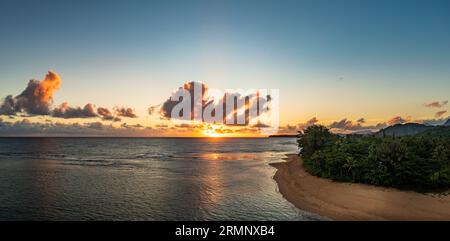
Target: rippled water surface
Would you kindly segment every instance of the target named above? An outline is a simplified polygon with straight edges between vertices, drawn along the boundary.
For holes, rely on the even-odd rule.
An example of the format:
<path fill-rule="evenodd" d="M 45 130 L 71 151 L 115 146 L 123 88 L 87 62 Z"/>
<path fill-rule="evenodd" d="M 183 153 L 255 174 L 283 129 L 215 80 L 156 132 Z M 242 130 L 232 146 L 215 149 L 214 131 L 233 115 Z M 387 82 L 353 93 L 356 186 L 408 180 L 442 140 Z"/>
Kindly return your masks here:
<path fill-rule="evenodd" d="M 276 184 L 272 178 L 275 171 L 268 163 L 281 161 L 284 154 L 296 152 L 295 139 L 283 138 L 257 139 L 167 139 L 111 138 L 2 138 L 0 142 L 0 220 L 7 220 L 309 220 L 317 217 L 296 209 L 278 193 Z"/>

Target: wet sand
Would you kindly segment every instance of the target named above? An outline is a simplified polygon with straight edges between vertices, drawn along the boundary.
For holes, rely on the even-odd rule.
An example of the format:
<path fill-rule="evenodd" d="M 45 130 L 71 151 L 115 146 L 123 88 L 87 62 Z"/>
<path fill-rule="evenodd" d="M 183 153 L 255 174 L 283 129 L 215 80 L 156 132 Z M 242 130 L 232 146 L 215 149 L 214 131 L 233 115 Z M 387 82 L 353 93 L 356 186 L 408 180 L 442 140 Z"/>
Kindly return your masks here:
<path fill-rule="evenodd" d="M 280 193 L 290 202 L 300 209 L 336 220 L 450 220 L 450 195 L 428 194 L 424 194 L 411 191 L 403 191 L 392 188 L 379 187 L 370 185 L 335 182 L 331 180 L 316 177 L 309 174 L 304 170 L 301 159 L 296 155 L 288 155 L 285 162 L 270 164 L 277 169 L 274 179 L 278 184 Z"/>

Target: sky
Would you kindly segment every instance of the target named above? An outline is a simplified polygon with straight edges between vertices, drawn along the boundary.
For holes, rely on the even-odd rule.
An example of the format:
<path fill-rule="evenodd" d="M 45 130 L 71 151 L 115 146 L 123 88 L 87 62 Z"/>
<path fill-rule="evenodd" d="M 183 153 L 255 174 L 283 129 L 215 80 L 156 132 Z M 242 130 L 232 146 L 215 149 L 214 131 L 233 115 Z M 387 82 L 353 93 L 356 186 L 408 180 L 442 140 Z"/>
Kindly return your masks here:
<path fill-rule="evenodd" d="M 61 77 L 60 88 L 52 94 L 52 104 L 55 108 L 65 102 L 74 107 L 82 107 L 89 103 L 112 110 L 116 107 L 131 108 L 138 118 L 124 118 L 113 125 L 132 125 L 153 128 L 171 124 L 157 116 L 148 115 L 148 107 L 163 103 L 178 87 L 189 81 L 204 81 L 210 88 L 229 89 L 280 89 L 280 122 L 283 127 L 300 126 L 316 118 L 319 122 L 330 126 L 345 119 L 344 127 L 359 125 L 376 126 L 396 118 L 402 122 L 446 119 L 449 115 L 448 101 L 450 97 L 450 2 L 446 0 L 405 0 L 385 1 L 381 0 L 299 1 L 146 1 L 142 0 L 120 1 L 45 1 L 4 0 L 0 4 L 0 99 L 10 95 L 17 96 L 25 89 L 30 79 L 42 80 L 50 69 Z M 106 122 L 89 118 L 73 119 L 50 116 L 29 116 L 21 114 L 14 117 L 1 116 L 3 122 L 23 121 L 55 123 L 83 123 Z"/>

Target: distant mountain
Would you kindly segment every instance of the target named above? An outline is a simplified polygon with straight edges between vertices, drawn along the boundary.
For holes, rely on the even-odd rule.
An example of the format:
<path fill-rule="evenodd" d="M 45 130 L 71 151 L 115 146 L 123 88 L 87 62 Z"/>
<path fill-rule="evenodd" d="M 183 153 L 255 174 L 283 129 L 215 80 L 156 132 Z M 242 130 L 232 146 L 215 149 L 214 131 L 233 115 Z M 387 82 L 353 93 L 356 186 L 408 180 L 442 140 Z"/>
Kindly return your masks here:
<path fill-rule="evenodd" d="M 382 137 L 385 136 L 403 136 L 416 135 L 422 133 L 426 131 L 434 128 L 435 127 L 416 123 L 408 123 L 404 124 L 397 124 L 383 129 L 376 133 L 376 136 Z"/>
<path fill-rule="evenodd" d="M 450 126 L 450 119 L 449 119 L 442 125 L 445 126 Z"/>

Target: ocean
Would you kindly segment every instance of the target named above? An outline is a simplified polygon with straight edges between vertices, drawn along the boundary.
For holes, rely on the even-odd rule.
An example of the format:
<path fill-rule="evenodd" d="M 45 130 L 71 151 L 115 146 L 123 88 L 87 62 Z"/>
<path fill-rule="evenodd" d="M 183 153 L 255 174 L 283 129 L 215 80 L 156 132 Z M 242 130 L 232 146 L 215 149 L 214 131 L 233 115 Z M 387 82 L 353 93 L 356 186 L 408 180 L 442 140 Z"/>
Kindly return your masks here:
<path fill-rule="evenodd" d="M 278 191 L 276 182 L 272 178 L 276 170 L 268 164 L 281 161 L 285 154 L 298 152 L 294 138 L 235 138 L 225 139 L 203 138 L 69 138 L 0 138 L 0 220 L 315 220 L 320 218 L 296 208 L 282 197 Z"/>

